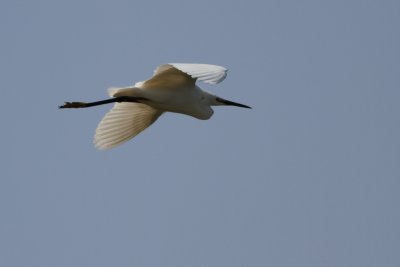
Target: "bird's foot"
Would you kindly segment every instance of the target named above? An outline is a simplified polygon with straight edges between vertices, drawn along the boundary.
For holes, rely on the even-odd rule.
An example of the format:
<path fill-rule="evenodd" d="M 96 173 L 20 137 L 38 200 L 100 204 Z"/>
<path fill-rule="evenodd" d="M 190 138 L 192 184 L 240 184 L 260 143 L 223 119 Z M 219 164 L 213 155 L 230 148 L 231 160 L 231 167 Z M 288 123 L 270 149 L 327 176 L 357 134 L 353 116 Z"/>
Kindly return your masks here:
<path fill-rule="evenodd" d="M 64 105 L 59 106 L 60 109 L 67 108 L 82 108 L 86 107 L 86 103 L 84 102 L 65 102 Z"/>

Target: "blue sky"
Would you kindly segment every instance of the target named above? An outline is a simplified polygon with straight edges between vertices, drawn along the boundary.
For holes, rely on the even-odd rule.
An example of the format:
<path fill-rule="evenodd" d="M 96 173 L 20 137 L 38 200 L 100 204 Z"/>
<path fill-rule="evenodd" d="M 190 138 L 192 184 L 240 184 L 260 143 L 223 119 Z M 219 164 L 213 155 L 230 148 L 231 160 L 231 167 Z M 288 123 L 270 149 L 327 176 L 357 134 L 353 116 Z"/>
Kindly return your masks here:
<path fill-rule="evenodd" d="M 0 201 L 0 266 L 326 266 L 399 266 L 400 215 L 399 208 L 400 64 L 399 1 L 182 1 L 3 1 L 0 5 L 0 70 L 2 74 Z M 92 101 L 105 99 L 107 87 L 128 85 L 149 78 L 156 66 L 167 62 L 185 62 L 219 64 L 230 69 L 225 82 L 214 86 L 200 83 L 201 87 L 225 98 L 252 106 L 252 110 L 229 107 L 216 107 L 214 116 L 208 122 L 177 114 L 166 114 L 142 134 L 120 147 L 105 152 L 96 150 L 91 141 L 98 122 L 112 106 L 104 106 L 83 110 L 58 110 L 57 106 L 66 101 Z"/>

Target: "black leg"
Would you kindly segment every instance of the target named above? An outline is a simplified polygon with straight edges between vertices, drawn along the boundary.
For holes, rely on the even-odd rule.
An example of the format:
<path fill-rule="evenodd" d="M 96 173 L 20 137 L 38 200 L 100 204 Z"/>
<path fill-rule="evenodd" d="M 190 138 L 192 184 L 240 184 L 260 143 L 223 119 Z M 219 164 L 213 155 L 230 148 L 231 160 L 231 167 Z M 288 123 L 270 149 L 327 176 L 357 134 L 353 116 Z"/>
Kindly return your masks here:
<path fill-rule="evenodd" d="M 110 98 L 112 99 L 103 100 L 94 102 L 85 103 L 87 102 L 65 102 L 65 104 L 61 106 L 59 106 L 60 109 L 69 108 L 84 108 L 101 105 L 110 103 L 119 102 L 133 102 L 140 103 L 141 100 L 148 100 L 147 98 L 141 97 L 119 96 L 121 97 Z"/>

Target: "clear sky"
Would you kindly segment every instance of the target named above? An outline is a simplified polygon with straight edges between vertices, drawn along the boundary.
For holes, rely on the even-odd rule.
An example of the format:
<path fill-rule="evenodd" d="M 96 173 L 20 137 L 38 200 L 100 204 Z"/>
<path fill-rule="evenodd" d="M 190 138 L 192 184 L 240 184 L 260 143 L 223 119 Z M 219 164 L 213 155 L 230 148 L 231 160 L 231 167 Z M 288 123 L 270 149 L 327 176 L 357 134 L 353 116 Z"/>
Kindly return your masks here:
<path fill-rule="evenodd" d="M 346 266 L 400 266 L 400 195 L 400 117 L 400 2 L 387 0 L 283 1 L 176 1 L 0 1 L 1 136 L 0 143 L 0 266 L 14 267 L 95 266 L 165 266 L 169 267 L 206 266 L 273 266 L 277 267 Z M 252 110 L 230 107 L 216 107 L 214 116 L 206 122 L 182 115 L 166 114 L 142 134 L 120 147 L 107 151 L 97 151 L 92 143 L 95 127 L 112 105 L 82 110 L 58 110 L 57 106 L 66 101 L 93 101 L 107 98 L 106 89 L 111 86 L 124 86 L 149 78 L 157 65 L 170 62 L 211 63 L 229 68 L 227 80 L 215 86 L 199 84 L 203 88 L 228 99 L 252 106 Z"/>

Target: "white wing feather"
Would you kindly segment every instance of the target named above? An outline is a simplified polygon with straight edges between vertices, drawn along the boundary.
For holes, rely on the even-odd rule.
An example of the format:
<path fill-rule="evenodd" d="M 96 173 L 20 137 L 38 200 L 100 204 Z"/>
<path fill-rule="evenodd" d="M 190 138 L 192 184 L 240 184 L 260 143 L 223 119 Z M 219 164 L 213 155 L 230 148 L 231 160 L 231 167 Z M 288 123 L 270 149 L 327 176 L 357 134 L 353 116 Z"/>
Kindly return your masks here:
<path fill-rule="evenodd" d="M 225 79 L 227 75 L 227 69 L 221 66 L 206 64 L 199 64 L 177 63 L 168 63 L 168 64 L 181 71 L 188 74 L 192 77 L 207 83 L 211 84 L 215 84 L 219 83 Z M 160 65 L 155 71 L 162 71 L 166 69 L 165 65 Z"/>
<path fill-rule="evenodd" d="M 94 144 L 99 150 L 109 149 L 121 144 L 129 140 L 141 132 L 153 123 L 162 113 L 162 112 L 144 104 L 136 103 L 116 103 L 112 109 L 108 112 L 98 125 L 94 138 Z"/>

